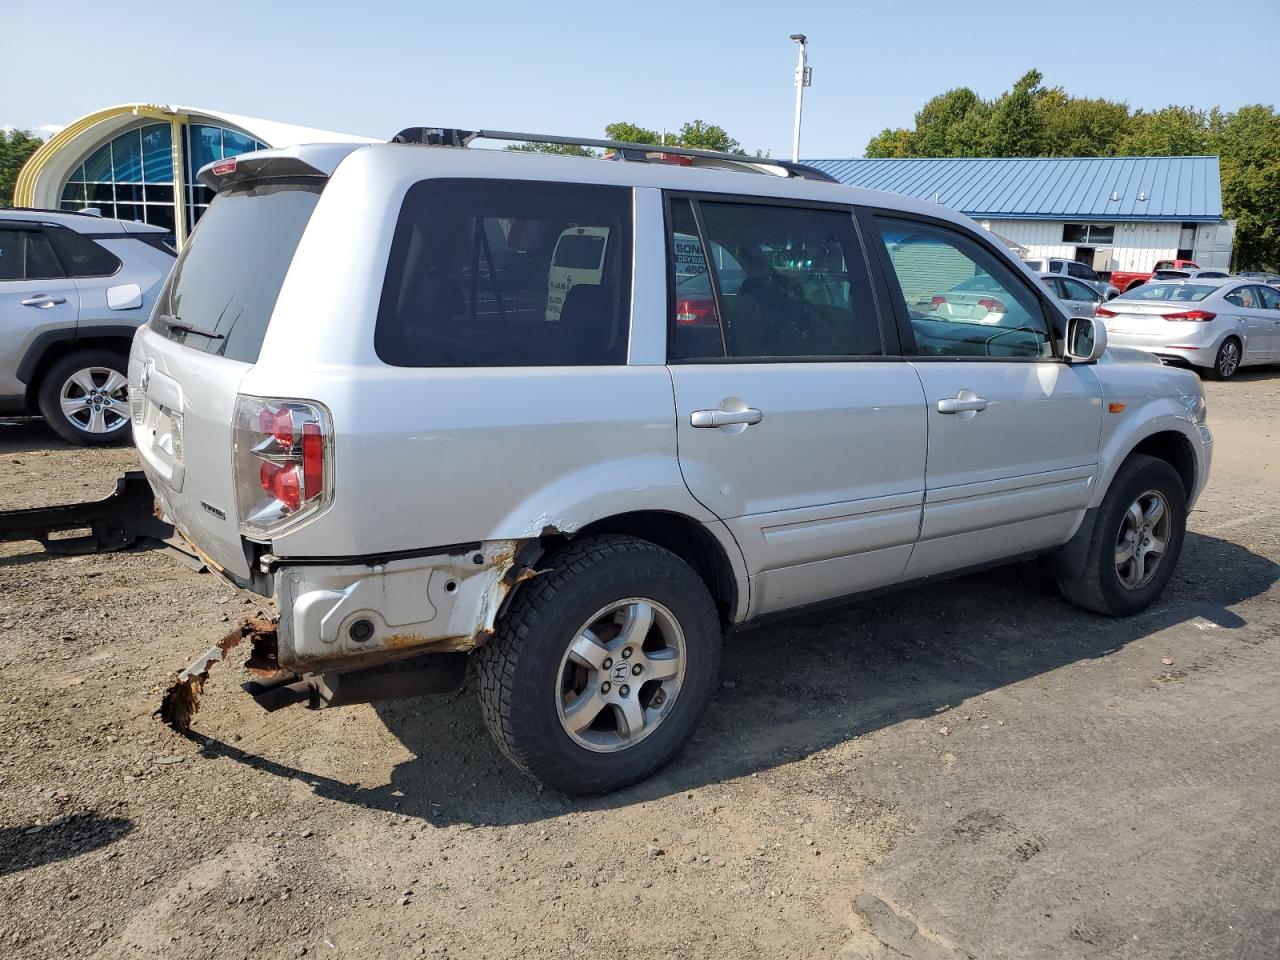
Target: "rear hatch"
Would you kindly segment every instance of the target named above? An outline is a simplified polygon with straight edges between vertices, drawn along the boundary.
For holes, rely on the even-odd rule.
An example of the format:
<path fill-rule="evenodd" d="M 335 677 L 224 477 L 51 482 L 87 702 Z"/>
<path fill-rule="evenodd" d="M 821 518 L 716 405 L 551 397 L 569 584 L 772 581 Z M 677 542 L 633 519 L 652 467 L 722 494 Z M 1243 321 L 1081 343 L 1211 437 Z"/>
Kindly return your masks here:
<path fill-rule="evenodd" d="M 257 160 L 250 168 L 257 178 L 227 181 L 225 160 L 221 165 L 220 189 L 178 259 L 148 323 L 136 336 L 128 368 L 135 439 L 145 471 L 166 513 L 181 532 L 227 573 L 245 581 L 250 577 L 249 559 L 241 534 L 237 507 L 233 442 L 234 413 L 240 382 L 257 359 L 284 278 L 326 181 L 315 169 L 312 176 L 299 176 L 297 159 L 292 157 L 287 177 L 265 177 L 271 165 Z"/>

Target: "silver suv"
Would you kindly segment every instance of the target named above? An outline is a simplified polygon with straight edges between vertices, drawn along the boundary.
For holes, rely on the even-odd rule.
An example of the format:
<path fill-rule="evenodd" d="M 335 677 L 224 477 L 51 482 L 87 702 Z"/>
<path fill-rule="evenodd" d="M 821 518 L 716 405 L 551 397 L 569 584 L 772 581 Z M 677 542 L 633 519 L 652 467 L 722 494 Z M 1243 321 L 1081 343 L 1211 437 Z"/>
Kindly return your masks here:
<path fill-rule="evenodd" d="M 80 444 L 102 444 L 127 439 L 130 422 L 125 373 L 131 338 L 149 314 L 158 292 L 175 258 L 164 228 L 82 214 L 46 210 L 0 209 L 0 416 L 40 413 L 63 439 Z"/>
<path fill-rule="evenodd" d="M 389 144 L 298 147 L 246 155 L 200 172 L 217 195 L 183 253 L 129 359 L 137 448 L 164 512 L 226 578 L 276 600 L 279 635 L 254 656 L 273 676 L 252 689 L 265 706 L 305 697 L 313 707 L 411 690 L 443 653 L 468 654 L 486 722 L 506 755 L 532 777 L 569 792 L 606 791 L 645 777 L 669 761 L 691 736 L 715 693 L 722 631 L 776 613 L 1045 554 L 1067 598 L 1101 614 L 1131 615 L 1157 600 L 1178 561 L 1188 509 L 1207 482 L 1211 445 L 1199 379 L 1135 351 L 1105 351 L 1105 330 L 1090 317 L 1066 318 L 1042 283 L 973 222 L 933 205 L 838 185 L 790 164 L 615 144 L 614 161 L 463 148 L 470 134 L 413 130 Z"/>

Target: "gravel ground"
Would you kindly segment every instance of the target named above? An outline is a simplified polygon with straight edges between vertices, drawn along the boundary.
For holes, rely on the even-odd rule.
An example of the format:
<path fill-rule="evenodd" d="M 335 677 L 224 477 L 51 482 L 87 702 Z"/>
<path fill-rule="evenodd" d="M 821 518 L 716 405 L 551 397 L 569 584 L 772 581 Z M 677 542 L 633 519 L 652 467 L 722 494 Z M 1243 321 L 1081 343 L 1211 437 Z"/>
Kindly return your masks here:
<path fill-rule="evenodd" d="M 1161 603 L 1132 620 L 1110 621 L 1071 609 L 1046 590 L 1031 565 L 1010 567 L 741 633 L 726 642 L 724 683 L 703 730 L 674 766 L 647 783 L 603 799 L 572 801 L 520 778 L 491 745 L 469 694 L 315 712 L 295 708 L 265 716 L 240 692 L 234 663 L 214 672 L 193 736 L 182 738 L 151 717 L 166 678 L 258 605 L 210 575 L 195 574 L 160 552 L 52 559 L 23 543 L 0 546 L 0 957 L 661 957 L 957 960 L 961 958 L 1266 958 L 1280 957 L 1280 757 L 1276 659 L 1280 637 L 1280 371 L 1266 370 L 1208 390 L 1217 451 L 1212 485 L 1194 512 L 1180 569 Z M 104 496 L 132 452 L 68 449 L 37 421 L 0 422 L 0 508 Z"/>

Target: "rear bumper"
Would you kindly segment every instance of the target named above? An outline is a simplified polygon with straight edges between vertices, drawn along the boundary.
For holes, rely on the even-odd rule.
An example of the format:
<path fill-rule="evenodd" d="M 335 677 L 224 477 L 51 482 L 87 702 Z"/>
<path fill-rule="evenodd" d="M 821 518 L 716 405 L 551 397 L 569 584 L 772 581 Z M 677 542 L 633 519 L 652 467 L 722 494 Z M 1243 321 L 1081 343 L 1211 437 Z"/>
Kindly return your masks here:
<path fill-rule="evenodd" d="M 1211 335 L 1212 331 L 1191 331 L 1189 335 L 1170 340 L 1167 334 L 1162 335 L 1113 332 L 1108 328 L 1108 344 L 1140 350 L 1168 361 L 1176 361 L 1202 367 L 1212 367 L 1215 360 L 1219 337 Z"/>
<path fill-rule="evenodd" d="M 486 641 L 508 594 L 517 583 L 535 574 L 524 562 L 525 541 L 499 540 L 425 556 L 379 562 L 327 564 L 282 559 L 275 561 L 274 592 L 279 614 L 279 666 L 300 674 L 328 670 L 354 669 L 424 653 L 467 651 Z"/>

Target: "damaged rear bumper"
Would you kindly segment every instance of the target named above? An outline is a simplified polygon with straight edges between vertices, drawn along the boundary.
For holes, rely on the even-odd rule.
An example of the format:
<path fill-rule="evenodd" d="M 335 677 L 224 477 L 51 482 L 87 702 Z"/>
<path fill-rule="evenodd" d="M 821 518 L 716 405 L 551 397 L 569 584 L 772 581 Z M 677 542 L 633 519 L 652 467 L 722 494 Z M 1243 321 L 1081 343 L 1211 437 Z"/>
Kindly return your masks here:
<path fill-rule="evenodd" d="M 300 674 L 338 668 L 359 668 L 429 652 L 468 651 L 486 641 L 509 593 L 516 584 L 534 574 L 530 566 L 537 541 L 497 540 L 423 556 L 370 563 L 327 564 L 273 560 L 275 597 L 279 611 L 279 659 L 282 667 Z"/>

